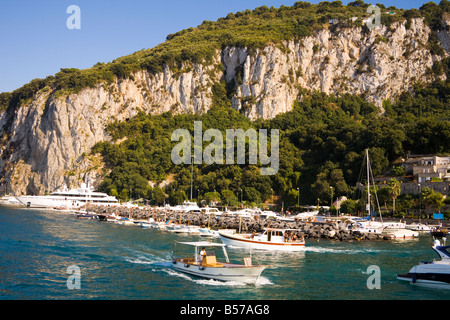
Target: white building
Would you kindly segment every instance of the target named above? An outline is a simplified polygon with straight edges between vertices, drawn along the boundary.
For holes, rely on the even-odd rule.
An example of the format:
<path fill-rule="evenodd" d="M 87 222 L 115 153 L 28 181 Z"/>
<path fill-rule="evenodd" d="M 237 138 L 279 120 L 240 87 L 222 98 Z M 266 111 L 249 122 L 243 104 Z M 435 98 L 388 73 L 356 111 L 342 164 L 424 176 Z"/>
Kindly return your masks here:
<path fill-rule="evenodd" d="M 419 183 L 430 182 L 432 178 L 437 178 L 443 181 L 450 181 L 450 156 L 446 156 L 442 157 L 434 155 L 432 156 L 411 157 L 404 161 L 403 165 L 407 174 L 413 174 L 415 179 Z"/>

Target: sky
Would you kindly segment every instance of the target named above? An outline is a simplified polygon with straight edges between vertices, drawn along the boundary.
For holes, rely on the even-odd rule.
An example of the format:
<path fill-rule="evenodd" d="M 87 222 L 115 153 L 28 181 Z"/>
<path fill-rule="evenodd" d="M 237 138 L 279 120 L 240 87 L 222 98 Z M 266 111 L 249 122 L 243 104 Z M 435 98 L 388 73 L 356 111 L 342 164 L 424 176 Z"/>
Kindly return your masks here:
<path fill-rule="evenodd" d="M 61 68 L 76 68 L 81 69 L 90 68 L 98 62 L 109 62 L 119 57 L 144 49 L 153 47 L 165 41 L 167 35 L 191 27 L 196 27 L 206 20 L 215 21 L 231 12 L 237 12 L 265 5 L 269 7 L 291 6 L 298 0 L 124 0 L 0 0 L 0 93 L 12 91 L 37 78 L 44 78 L 59 72 Z M 418 8 L 430 0 L 378 0 L 373 3 L 381 3 L 388 7 L 392 5 L 403 9 Z M 67 24 L 72 25 L 75 12 L 67 9 L 72 5 L 76 5 L 80 10 L 80 29 L 69 29 Z M 343 4 L 349 4 L 349 0 L 342 0 Z M 321 1 L 310 0 L 309 3 L 317 3 Z"/>

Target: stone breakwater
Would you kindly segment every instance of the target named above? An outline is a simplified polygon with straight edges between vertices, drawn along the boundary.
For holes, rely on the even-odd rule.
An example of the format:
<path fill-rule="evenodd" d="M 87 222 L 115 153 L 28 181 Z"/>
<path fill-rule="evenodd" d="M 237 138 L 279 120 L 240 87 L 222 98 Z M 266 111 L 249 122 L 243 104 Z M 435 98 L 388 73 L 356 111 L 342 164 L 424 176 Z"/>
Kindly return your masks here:
<path fill-rule="evenodd" d="M 270 219 L 221 215 L 218 216 L 202 214 L 186 213 L 171 211 L 156 210 L 151 208 L 145 209 L 134 207 L 127 208 L 123 207 L 114 207 L 94 206 L 90 205 L 88 211 L 101 215 L 113 215 L 139 220 L 147 220 L 152 217 L 155 221 L 166 221 L 171 220 L 176 223 L 200 226 L 206 226 L 212 229 L 234 229 L 239 230 L 243 233 L 259 233 L 266 227 L 289 229 L 298 229 L 297 235 L 306 239 L 329 239 L 343 241 L 350 241 L 354 240 L 363 241 L 390 240 L 390 237 L 386 235 L 366 234 L 349 230 L 349 225 L 345 222 L 340 221 L 332 222 L 323 222 L 285 221 L 274 219 Z"/>

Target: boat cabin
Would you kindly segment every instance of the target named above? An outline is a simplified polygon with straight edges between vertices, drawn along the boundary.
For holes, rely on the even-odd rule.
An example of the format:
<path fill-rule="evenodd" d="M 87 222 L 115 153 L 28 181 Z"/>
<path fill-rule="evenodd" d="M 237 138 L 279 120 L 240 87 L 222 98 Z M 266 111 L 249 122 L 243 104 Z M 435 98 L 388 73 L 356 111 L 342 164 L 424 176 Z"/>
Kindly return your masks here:
<path fill-rule="evenodd" d="M 265 228 L 261 233 L 259 236 L 255 236 L 255 239 L 262 241 L 276 243 L 294 242 L 298 240 L 299 240 L 296 235 L 296 229 L 281 229 L 269 228 Z"/>

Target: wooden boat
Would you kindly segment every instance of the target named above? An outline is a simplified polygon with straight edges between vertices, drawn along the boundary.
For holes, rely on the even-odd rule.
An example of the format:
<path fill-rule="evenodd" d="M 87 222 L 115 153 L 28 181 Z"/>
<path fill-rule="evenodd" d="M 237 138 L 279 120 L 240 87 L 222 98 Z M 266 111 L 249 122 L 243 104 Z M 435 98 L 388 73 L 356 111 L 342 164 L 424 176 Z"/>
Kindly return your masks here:
<path fill-rule="evenodd" d="M 80 219 L 98 219 L 98 216 L 96 214 L 86 213 L 80 213 L 82 214 L 77 214 L 77 218 Z"/>
<path fill-rule="evenodd" d="M 272 250 L 293 251 L 299 251 L 304 249 L 305 242 L 303 237 L 297 238 L 295 235 L 298 229 L 288 229 L 266 228 L 259 234 L 228 234 L 230 233 L 219 232 L 222 242 L 228 246 L 252 249 Z"/>
<path fill-rule="evenodd" d="M 446 237 L 448 234 L 448 230 L 443 227 L 438 227 L 429 232 L 434 237 Z"/>
<path fill-rule="evenodd" d="M 230 263 L 226 249 L 224 244 L 220 243 L 215 243 L 203 241 L 197 242 L 178 242 L 178 243 L 195 247 L 193 257 L 175 258 L 172 260 L 173 268 L 181 272 L 198 277 L 223 281 L 233 281 L 251 283 L 256 283 L 266 266 L 262 265 L 252 265 L 250 258 L 244 258 L 244 264 L 238 264 Z M 215 253 L 212 251 L 207 251 L 205 256 L 201 256 L 199 253 L 198 248 L 210 248 L 213 247 L 222 247 L 225 258 L 225 262 L 217 261 Z"/>

